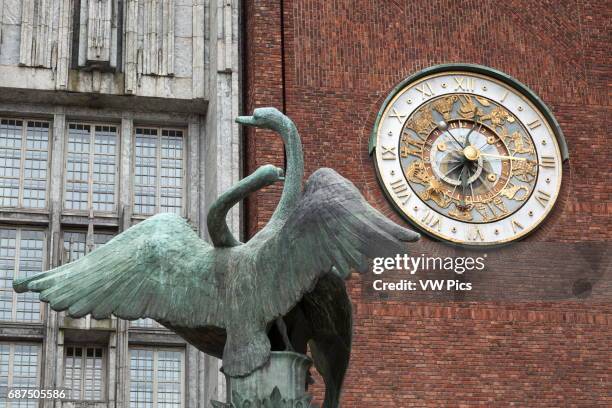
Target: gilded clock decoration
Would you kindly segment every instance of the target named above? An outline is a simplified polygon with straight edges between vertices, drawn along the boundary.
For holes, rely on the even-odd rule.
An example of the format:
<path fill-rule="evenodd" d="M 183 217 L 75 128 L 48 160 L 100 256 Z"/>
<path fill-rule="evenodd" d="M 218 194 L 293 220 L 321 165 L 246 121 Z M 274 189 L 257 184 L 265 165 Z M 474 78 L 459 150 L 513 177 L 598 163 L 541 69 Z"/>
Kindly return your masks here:
<path fill-rule="evenodd" d="M 452 67 L 446 70 L 434 67 L 429 75 L 417 75 L 413 81 L 407 80 L 388 98 L 377 121 L 374 134 L 375 162 L 383 188 L 398 210 L 414 224 L 434 236 L 444 240 L 471 245 L 486 245 L 512 241 L 525 235 L 542 222 L 554 204 L 560 188 L 563 157 L 558 138 L 565 147 L 558 125 L 546 107 L 521 84 L 498 72 L 485 68 L 465 65 L 459 69 Z M 381 167 L 397 170 L 396 174 L 405 176 L 403 185 L 411 191 L 399 200 L 393 185 L 398 179 L 386 179 Z M 383 141 L 378 135 L 396 135 Z M 389 151 L 400 152 L 391 158 Z M 398 144 L 390 145 L 390 138 Z"/>

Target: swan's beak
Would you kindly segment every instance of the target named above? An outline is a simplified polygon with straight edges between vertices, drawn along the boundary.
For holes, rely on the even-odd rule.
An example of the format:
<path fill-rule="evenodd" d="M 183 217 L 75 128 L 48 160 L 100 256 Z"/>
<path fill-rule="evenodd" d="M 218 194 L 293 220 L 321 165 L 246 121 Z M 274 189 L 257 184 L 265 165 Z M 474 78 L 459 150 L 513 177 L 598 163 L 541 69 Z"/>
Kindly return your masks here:
<path fill-rule="evenodd" d="M 234 120 L 238 123 L 247 126 L 257 126 L 257 123 L 254 117 L 252 116 L 239 116 Z"/>

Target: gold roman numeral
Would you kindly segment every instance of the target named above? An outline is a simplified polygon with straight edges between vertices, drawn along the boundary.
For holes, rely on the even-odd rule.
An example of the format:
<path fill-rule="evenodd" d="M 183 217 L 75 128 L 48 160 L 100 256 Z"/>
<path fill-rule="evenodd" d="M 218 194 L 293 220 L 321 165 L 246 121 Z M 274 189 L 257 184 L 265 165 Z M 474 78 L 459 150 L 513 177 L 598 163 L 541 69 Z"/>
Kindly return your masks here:
<path fill-rule="evenodd" d="M 421 93 L 422 97 L 423 100 L 428 98 L 434 95 L 435 93 L 432 88 L 430 84 L 428 82 L 424 82 L 421 84 L 416 86 L 415 88 L 417 91 Z"/>
<path fill-rule="evenodd" d="M 431 228 L 437 228 L 438 231 L 441 231 L 441 221 L 440 216 L 439 216 L 434 212 L 432 210 L 428 209 L 424 216 L 420 220 Z"/>
<path fill-rule="evenodd" d="M 474 78 L 466 77 L 453 77 L 456 83 L 455 91 L 459 91 L 459 90 L 467 92 L 474 92 L 474 91 L 476 87 L 476 81 Z"/>
<path fill-rule="evenodd" d="M 476 240 L 484 241 L 484 237 L 482 233 L 482 232 L 478 226 L 473 226 L 468 228 L 467 233 L 467 239 L 470 241 L 478 241 Z"/>
<path fill-rule="evenodd" d="M 512 219 L 511 223 L 512 229 L 515 234 L 520 230 L 524 229 L 523 225 L 522 225 L 517 221 L 514 219 Z"/>
<path fill-rule="evenodd" d="M 551 156 L 542 156 L 540 159 L 541 164 L 540 162 L 541 167 L 550 168 L 554 168 L 556 163 L 555 160 L 555 158 Z"/>
<path fill-rule="evenodd" d="M 398 180 L 391 182 L 390 185 L 396 197 L 401 200 L 402 205 L 406 205 L 412 195 L 412 193 L 405 181 L 399 178 Z"/>
<path fill-rule="evenodd" d="M 536 194 L 535 195 L 536 200 L 543 206 L 541 207 L 546 207 L 546 206 L 550 200 L 551 196 L 547 193 L 546 193 L 541 190 L 537 190 Z"/>
<path fill-rule="evenodd" d="M 383 160 L 392 160 L 396 159 L 397 156 L 395 147 L 390 147 L 382 146 L 381 144 L 382 151 L 381 156 Z"/>
<path fill-rule="evenodd" d="M 542 124 L 540 120 L 536 120 L 532 122 L 527 124 L 528 127 L 532 130 L 536 129 L 538 127 Z"/>

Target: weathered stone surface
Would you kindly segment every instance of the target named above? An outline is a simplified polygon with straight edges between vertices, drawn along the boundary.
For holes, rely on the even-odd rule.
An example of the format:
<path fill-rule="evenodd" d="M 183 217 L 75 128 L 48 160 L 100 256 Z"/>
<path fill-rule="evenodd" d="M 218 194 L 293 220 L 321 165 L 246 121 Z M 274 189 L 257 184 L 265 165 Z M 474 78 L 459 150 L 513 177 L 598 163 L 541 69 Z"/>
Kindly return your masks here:
<path fill-rule="evenodd" d="M 186 6 L 178 5 L 175 8 L 175 25 L 174 25 L 176 37 L 187 37 L 191 38 L 192 34 L 193 8 L 191 4 Z"/>
<path fill-rule="evenodd" d="M 10 117 L 51 119 L 53 126 L 53 170 L 51 178 L 61 181 L 65 164 L 61 149 L 66 143 L 66 118 L 87 118 L 100 123 L 121 123 L 122 134 L 121 147 L 128 147 L 134 123 L 143 124 L 162 123 L 185 129 L 187 167 L 185 199 L 188 216 L 192 224 L 199 227 L 200 237 L 206 237 L 205 214 L 215 197 L 209 191 L 224 191 L 238 180 L 240 172 L 240 135 L 236 124 L 232 120 L 238 113 L 241 89 L 238 85 L 238 72 L 216 74 L 214 82 L 208 79 L 209 58 L 215 53 L 216 43 L 210 44 L 211 31 L 216 30 L 210 18 L 223 3 L 205 0 L 178 0 L 174 2 L 180 15 L 174 18 L 175 37 L 184 41 L 175 48 L 175 76 L 139 75 L 136 69 L 139 48 L 134 33 L 125 32 L 121 70 L 101 74 L 88 71 L 93 67 L 73 67 L 73 51 L 73 21 L 76 4 L 73 0 L 43 0 L 52 9 L 50 35 L 46 39 L 51 51 L 51 68 L 19 66 L 23 0 L 0 0 L 0 19 L 2 23 L 2 40 L 0 44 L 0 110 Z M 47 229 L 48 240 L 47 267 L 58 266 L 60 240 L 64 227 L 78 228 L 89 225 L 84 217 L 62 213 L 62 182 L 50 184 L 50 213 L 31 213 L 6 210 L 0 211 L 0 219 L 13 225 L 33 225 Z M 187 345 L 185 355 L 185 408 L 207 406 L 211 398 L 224 399 L 224 378 L 218 369 L 220 364 L 217 358 L 206 355 Z M 120 408 L 129 406 L 129 375 L 128 322 L 117 319 L 116 342 L 108 341 L 108 405 Z M 64 350 L 62 332 L 63 314 L 49 310 L 36 342 L 47 336 L 41 353 L 44 360 L 40 385 L 50 389 L 62 383 Z M 108 228 L 121 232 L 133 222 L 130 210 L 131 200 L 132 166 L 129 158 L 134 151 L 127 149 L 122 155 L 120 172 L 122 183 L 119 190 L 123 197 L 116 215 L 96 218 L 96 228 Z M 234 207 L 228 217 L 230 230 L 237 236 L 240 232 L 240 211 Z M 238 40 L 239 25 L 229 28 L 234 33 L 232 58 L 239 58 Z M 144 5 L 145 0 L 112 1 L 128 10 L 130 5 Z M 0 333 L 2 342 L 27 337 L 8 333 Z M 196 55 L 188 42 L 191 38 L 188 32 L 194 32 Z M 82 332 L 96 331 L 91 325 L 82 326 Z M 42 408 L 51 408 L 54 401 L 42 403 Z M 209 94 L 215 99 L 214 104 L 203 98 Z M 239 2 L 234 1 L 231 6 L 238 11 Z M 229 85 L 218 92 L 217 84 Z M 0 331 L 11 323 L 2 322 Z M 206 146 L 206 160 L 201 158 Z"/>
<path fill-rule="evenodd" d="M 18 65 L 19 60 L 21 29 L 19 25 L 9 24 L 2 25 L 2 42 L 0 45 L 0 65 Z"/>
<path fill-rule="evenodd" d="M 189 36 L 189 38 L 176 38 L 175 43 L 175 57 L 176 55 L 175 64 L 175 75 L 178 77 L 185 77 L 191 79 L 192 75 L 192 61 L 193 57 L 192 52 L 192 40 Z"/>
<path fill-rule="evenodd" d="M 21 6 L 22 0 L 3 0 L 4 5 L 3 12 L 3 24 L 12 24 L 21 25 Z"/>

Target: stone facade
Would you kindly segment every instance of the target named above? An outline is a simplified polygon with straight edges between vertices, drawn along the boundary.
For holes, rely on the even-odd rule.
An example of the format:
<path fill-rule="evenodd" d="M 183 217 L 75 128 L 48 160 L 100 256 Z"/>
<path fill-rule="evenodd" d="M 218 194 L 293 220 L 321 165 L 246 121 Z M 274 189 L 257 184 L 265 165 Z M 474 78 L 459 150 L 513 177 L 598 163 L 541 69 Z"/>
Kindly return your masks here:
<path fill-rule="evenodd" d="M 177 336 L 147 320 L 133 324 L 120 320 L 73 319 L 8 292 L 13 276 L 59 265 L 82 255 L 151 213 L 168 210 L 182 213 L 206 239 L 205 213 L 217 194 L 237 181 L 241 172 L 239 127 L 233 122 L 240 105 L 239 0 L 0 0 L 0 130 L 2 157 L 0 223 L 4 281 L 3 320 L 0 324 L 1 376 L 7 375 L 8 388 L 0 386 L 0 398 L 4 399 L 9 389 L 32 387 L 38 389 L 79 388 L 78 381 L 88 382 L 96 369 L 86 364 L 102 361 L 100 394 L 76 397 L 64 402 L 46 400 L 28 402 L 28 406 L 63 406 L 128 407 L 151 397 L 147 406 L 208 407 L 210 399 L 223 400 L 225 393 L 218 361 L 197 351 Z M 230 227 L 239 234 L 241 213 L 236 208 L 229 216 Z M 178 380 L 179 397 L 172 393 Z M 29 180 L 36 177 L 38 189 Z M 162 383 L 170 386 L 166 395 Z"/>
<path fill-rule="evenodd" d="M 436 64 L 458 62 L 486 65 L 508 73 L 534 90 L 555 113 L 570 148 L 570 161 L 564 169 L 562 194 L 554 212 L 527 242 L 610 242 L 612 205 L 607 157 L 612 153 L 606 131 L 610 109 L 608 86 L 610 73 L 607 29 L 609 6 L 594 1 L 512 2 L 386 1 L 261 1 L 245 1 L 245 110 L 271 105 L 278 107 L 295 120 L 303 140 L 307 175 L 319 167 L 332 167 L 354 182 L 368 200 L 397 223 L 408 225 L 389 205 L 378 183 L 368 148 L 369 137 L 382 102 L 397 83 L 415 72 Z M 478 302 L 443 303 L 395 301 L 366 294 L 358 276 L 349 285 L 355 313 L 354 347 L 343 400 L 343 407 L 476 406 L 609 406 L 611 377 L 609 368 L 612 315 L 609 302 L 596 305 L 577 302 L 512 303 Z M 275 134 L 250 129 L 245 140 L 247 172 L 265 163 L 283 164 L 282 144 Z M 246 208 L 248 234 L 252 234 L 262 227 L 275 209 L 282 186 L 273 186 L 251 197 Z M 426 238 L 414 250 L 416 254 L 434 245 Z M 314 389 L 320 403 L 320 379 Z"/>

